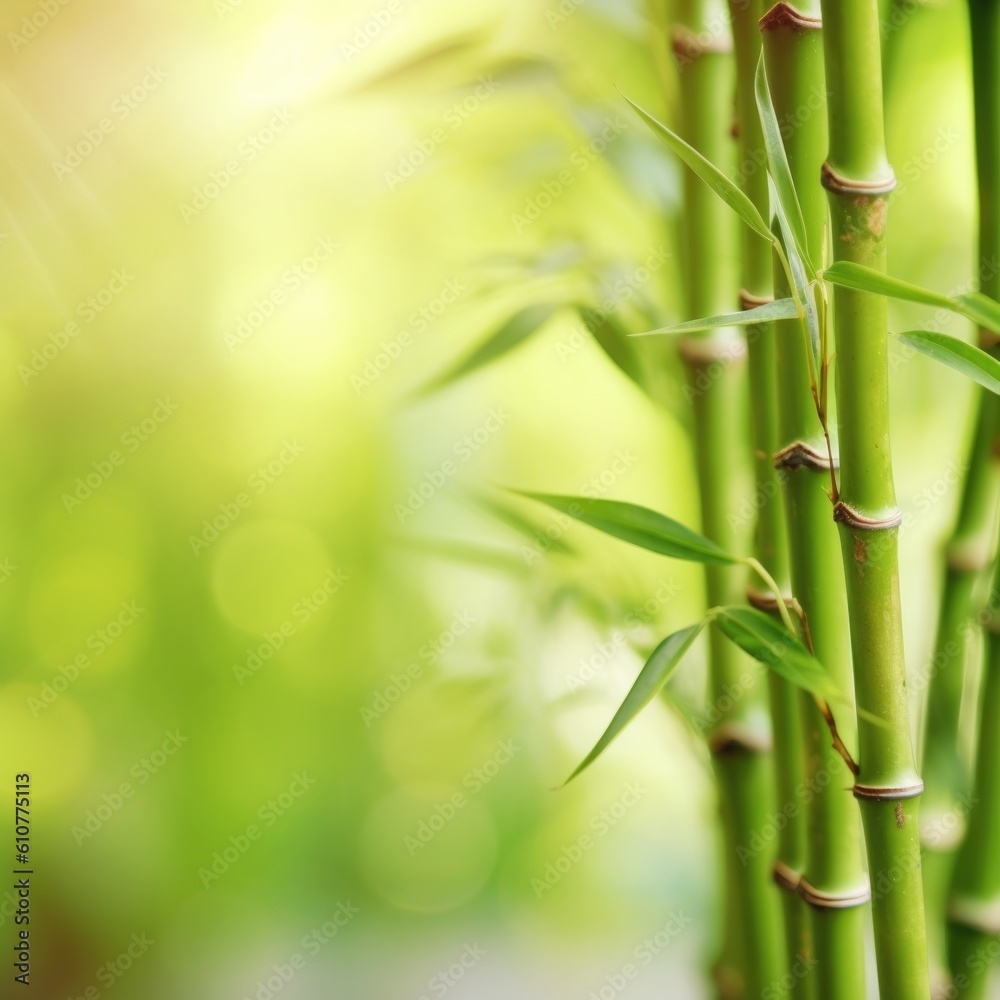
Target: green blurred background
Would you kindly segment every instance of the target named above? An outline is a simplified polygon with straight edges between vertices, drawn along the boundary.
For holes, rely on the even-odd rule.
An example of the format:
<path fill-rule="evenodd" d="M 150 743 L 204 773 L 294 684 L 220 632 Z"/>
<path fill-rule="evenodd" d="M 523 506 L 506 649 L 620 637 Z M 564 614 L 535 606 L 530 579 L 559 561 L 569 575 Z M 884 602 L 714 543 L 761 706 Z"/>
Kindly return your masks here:
<path fill-rule="evenodd" d="M 699 571 L 599 537 L 522 505 L 549 546 L 491 515 L 472 495 L 494 483 L 635 500 L 698 523 L 686 412 L 676 360 L 657 345 L 644 358 L 659 377 L 655 403 L 614 367 L 567 308 L 527 343 L 471 378 L 428 396 L 414 394 L 519 308 L 539 302 L 604 302 L 636 331 L 650 318 L 683 319 L 676 244 L 680 170 L 627 110 L 616 86 L 671 121 L 676 80 L 639 0 L 456 3 L 452 0 L 141 0 L 7 0 L 0 18 L 0 288 L 0 641 L 3 651 L 0 774 L 32 773 L 34 995 L 47 998 L 413 998 L 572 1000 L 605 995 L 640 948 L 650 957 L 626 991 L 634 999 L 708 996 L 703 973 L 715 946 L 719 873 L 708 757 L 689 723 L 703 696 L 701 650 L 671 687 L 581 781 L 553 791 L 595 741 L 656 639 L 696 617 L 702 601 Z M 976 269 L 964 4 L 905 5 L 889 33 L 889 142 L 900 185 L 891 223 L 891 270 L 946 292 L 967 286 Z M 960 378 L 897 354 L 893 390 L 897 485 L 905 514 L 903 584 L 911 673 L 927 662 L 941 542 L 953 514 L 969 398 Z M 4 949 L 13 942 L 10 889 L 0 894 Z M 929 323 L 917 308 L 892 313 L 896 330 Z M 940 328 L 970 335 L 959 322 L 930 317 Z M 23 995 L 4 973 L 0 996 Z"/>

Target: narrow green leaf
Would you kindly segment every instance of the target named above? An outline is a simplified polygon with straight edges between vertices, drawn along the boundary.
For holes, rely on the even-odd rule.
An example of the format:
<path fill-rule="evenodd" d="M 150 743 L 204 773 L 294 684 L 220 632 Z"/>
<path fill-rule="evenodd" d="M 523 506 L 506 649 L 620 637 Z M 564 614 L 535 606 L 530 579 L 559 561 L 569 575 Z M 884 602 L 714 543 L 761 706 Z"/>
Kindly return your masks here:
<path fill-rule="evenodd" d="M 889 276 L 866 266 L 848 261 L 839 261 L 824 270 L 823 277 L 832 284 L 853 289 L 870 292 L 893 298 L 910 301 L 957 311 L 955 302 L 948 297 Z"/>
<path fill-rule="evenodd" d="M 556 311 L 559 306 L 551 303 L 541 303 L 524 308 L 509 318 L 485 341 L 450 369 L 419 390 L 417 394 L 425 394 L 445 387 L 495 360 L 519 345 L 544 325 Z"/>
<path fill-rule="evenodd" d="M 1000 333 L 1000 303 L 981 293 L 976 292 L 955 296 L 955 302 L 959 304 L 962 314 L 979 326 L 991 330 L 996 333 Z"/>
<path fill-rule="evenodd" d="M 755 96 L 762 127 L 769 172 L 773 183 L 777 201 L 783 210 L 794 244 L 810 278 L 816 273 L 810 261 L 805 223 L 788 162 L 779 124 L 773 105 L 767 80 L 762 53 L 755 74 Z"/>
<path fill-rule="evenodd" d="M 730 606 L 714 610 L 714 619 L 721 632 L 750 655 L 795 685 L 824 699 L 840 700 L 840 695 L 825 668 L 783 624 L 761 611 L 743 606 Z"/>
<path fill-rule="evenodd" d="M 679 559 L 714 565 L 726 565 L 738 562 L 737 558 L 727 553 L 713 542 L 665 515 L 631 503 L 608 500 L 545 494 L 523 491 L 513 491 L 545 504 L 610 535 L 657 553 Z"/>
<path fill-rule="evenodd" d="M 705 625 L 704 621 L 671 634 L 657 646 L 643 667 L 629 692 L 604 733 L 590 752 L 566 780 L 564 786 L 586 769 L 614 740 L 642 709 L 652 701 L 664 686 Z"/>
<path fill-rule="evenodd" d="M 812 357 L 814 371 L 819 371 L 822 365 L 819 323 L 811 282 L 808 276 L 805 265 L 798 253 L 785 211 L 784 206 L 775 189 L 772 179 L 768 178 L 769 189 L 782 237 L 782 244 L 789 267 L 789 279 L 794 298 L 801 311 Z"/>
<path fill-rule="evenodd" d="M 679 334 L 723 327 L 756 325 L 776 320 L 797 318 L 800 312 L 793 298 L 784 298 L 747 310 L 686 322 L 672 326 L 632 335 L 638 337 Z"/>
<path fill-rule="evenodd" d="M 738 214 L 749 227 L 770 242 L 774 239 L 765 221 L 747 195 L 729 178 L 699 152 L 629 98 L 623 95 L 628 102 L 646 123 L 687 166 Z"/>
<path fill-rule="evenodd" d="M 898 335 L 899 339 L 921 353 L 947 366 L 973 380 L 994 393 L 1000 394 L 1000 361 L 978 348 L 948 335 L 930 331 L 911 331 Z"/>

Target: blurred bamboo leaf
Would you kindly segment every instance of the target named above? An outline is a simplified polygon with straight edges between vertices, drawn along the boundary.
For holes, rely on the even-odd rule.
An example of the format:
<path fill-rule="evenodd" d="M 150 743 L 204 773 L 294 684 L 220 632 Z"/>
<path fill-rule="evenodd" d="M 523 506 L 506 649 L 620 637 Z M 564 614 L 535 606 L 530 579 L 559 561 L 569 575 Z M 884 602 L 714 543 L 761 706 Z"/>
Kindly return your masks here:
<path fill-rule="evenodd" d="M 559 308 L 555 303 L 541 303 L 524 308 L 509 318 L 484 342 L 454 366 L 416 392 L 417 397 L 431 393 L 447 386 L 495 360 L 518 346 L 544 325 Z"/>
<path fill-rule="evenodd" d="M 576 554 L 574 548 L 557 536 L 553 537 L 529 517 L 498 496 L 488 493 L 484 490 L 470 489 L 468 493 L 470 500 L 504 524 L 532 540 L 543 542 L 546 550 L 566 555 Z"/>
<path fill-rule="evenodd" d="M 706 624 L 702 621 L 672 634 L 661 642 L 651 654 L 626 697 L 607 728 L 594 747 L 563 784 L 563 787 L 585 770 L 614 740 L 645 706 L 651 702 L 665 685 Z"/>

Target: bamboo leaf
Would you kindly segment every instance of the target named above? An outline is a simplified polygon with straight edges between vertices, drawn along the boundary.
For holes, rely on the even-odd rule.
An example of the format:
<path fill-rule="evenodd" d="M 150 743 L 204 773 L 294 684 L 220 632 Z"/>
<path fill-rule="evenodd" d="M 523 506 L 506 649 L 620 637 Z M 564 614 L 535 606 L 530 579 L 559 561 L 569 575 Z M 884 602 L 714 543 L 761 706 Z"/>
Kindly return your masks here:
<path fill-rule="evenodd" d="M 755 96 L 762 127 L 769 172 L 773 183 L 777 201 L 782 208 L 796 249 L 811 278 L 815 273 L 815 269 L 810 261 L 805 223 L 788 162 L 780 127 L 770 94 L 762 53 L 755 74 Z"/>
<path fill-rule="evenodd" d="M 782 244 L 788 265 L 790 283 L 794 298 L 800 309 L 808 339 L 809 346 L 813 361 L 813 371 L 819 371 L 822 364 L 819 321 L 812 289 L 812 284 L 806 271 L 805 265 L 798 253 L 785 211 L 784 206 L 775 189 L 772 179 L 768 177 L 769 189 L 782 237 Z"/>
<path fill-rule="evenodd" d="M 625 99 L 653 131 L 690 169 L 736 212 L 750 228 L 769 242 L 773 242 L 773 236 L 765 221 L 747 195 L 729 178 L 699 152 L 624 94 Z"/>
<path fill-rule="evenodd" d="M 502 523 L 532 540 L 544 542 L 546 551 L 567 555 L 575 554 L 575 550 L 560 538 L 547 535 L 544 530 L 531 519 L 497 496 L 478 489 L 470 488 L 468 492 L 470 499 L 485 511 Z"/>
<path fill-rule="evenodd" d="M 858 290 L 871 292 L 893 298 L 910 301 L 957 311 L 956 303 L 948 297 L 895 278 L 860 264 L 847 261 L 839 261 L 824 270 L 823 277 L 832 284 Z"/>
<path fill-rule="evenodd" d="M 794 298 L 784 298 L 747 310 L 686 322 L 672 326 L 632 335 L 638 337 L 679 334 L 725 327 L 754 325 L 782 319 L 790 319 L 799 317 L 799 310 Z"/>
<path fill-rule="evenodd" d="M 607 728 L 594 747 L 563 784 L 565 786 L 590 765 L 614 740 L 645 706 L 651 702 L 665 685 L 682 659 L 704 627 L 705 620 L 672 634 L 661 642 L 651 654 L 626 697 Z"/>
<path fill-rule="evenodd" d="M 826 669 L 784 625 L 762 611 L 742 606 L 730 606 L 717 609 L 713 612 L 715 623 L 728 638 L 750 655 L 795 685 L 824 699 L 842 700 Z"/>
<path fill-rule="evenodd" d="M 979 326 L 1000 334 L 1000 303 L 981 293 L 976 292 L 955 296 L 955 301 L 960 304 L 962 314 Z"/>
<path fill-rule="evenodd" d="M 627 542 L 672 558 L 714 565 L 734 564 L 740 560 L 726 552 L 713 542 L 667 516 L 634 504 L 618 501 L 546 494 L 523 491 L 513 491 L 543 503 L 588 525 Z"/>
<path fill-rule="evenodd" d="M 559 307 L 552 303 L 540 303 L 522 309 L 509 318 L 484 342 L 451 368 L 418 391 L 419 396 L 444 388 L 495 360 L 521 344 L 546 323 Z"/>
<path fill-rule="evenodd" d="M 582 322 L 609 359 L 628 377 L 641 388 L 645 389 L 642 366 L 623 323 L 615 315 L 578 303 L 577 308 Z"/>
<path fill-rule="evenodd" d="M 948 335 L 930 331 L 911 331 L 899 335 L 899 339 L 921 353 L 947 366 L 973 380 L 992 392 L 1000 395 L 1000 361 L 978 348 Z"/>

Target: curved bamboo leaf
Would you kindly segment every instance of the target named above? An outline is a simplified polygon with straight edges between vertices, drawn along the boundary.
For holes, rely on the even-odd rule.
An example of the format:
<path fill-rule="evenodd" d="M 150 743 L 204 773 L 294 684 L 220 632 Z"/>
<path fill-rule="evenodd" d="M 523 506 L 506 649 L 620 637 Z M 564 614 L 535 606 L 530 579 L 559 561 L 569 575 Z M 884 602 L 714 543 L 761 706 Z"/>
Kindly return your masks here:
<path fill-rule="evenodd" d="M 798 318 L 799 310 L 794 299 L 785 297 L 748 310 L 691 321 L 642 333 L 632 334 L 633 337 L 680 334 L 724 327 L 757 325 L 775 320 Z"/>
<path fill-rule="evenodd" d="M 563 787 L 585 770 L 613 741 L 644 707 L 652 701 L 664 686 L 705 625 L 704 621 L 671 634 L 657 646 L 643 667 L 628 694 L 609 725 L 592 750 L 565 781 Z"/>
<path fill-rule="evenodd" d="M 898 335 L 899 339 L 921 353 L 947 366 L 973 380 L 992 392 L 1000 395 L 1000 361 L 978 348 L 948 335 L 930 331 L 911 331 Z"/>
<path fill-rule="evenodd" d="M 816 274 L 809 256 L 805 222 L 792 177 L 779 125 L 770 94 L 762 53 L 755 74 L 755 97 L 761 123 L 769 171 L 777 201 L 780 205 L 786 218 L 792 239 L 810 278 Z"/>
<path fill-rule="evenodd" d="M 843 700 L 832 680 L 824 667 L 787 628 L 770 616 L 758 610 L 741 606 L 729 606 L 714 610 L 713 617 L 720 631 L 747 653 L 798 687 L 827 700 Z"/>
<path fill-rule="evenodd" d="M 646 123 L 687 166 L 738 214 L 749 227 L 769 242 L 773 242 L 773 236 L 765 221 L 747 195 L 729 178 L 699 152 L 629 98 L 623 95 L 627 101 Z"/>
<path fill-rule="evenodd" d="M 608 534 L 654 552 L 679 559 L 714 565 L 729 565 L 740 561 L 709 540 L 669 517 L 644 507 L 619 501 L 545 494 L 523 491 L 512 491 L 536 500 Z"/>
<path fill-rule="evenodd" d="M 484 342 L 451 368 L 417 391 L 417 395 L 423 395 L 443 388 L 497 359 L 519 345 L 544 325 L 559 307 L 552 303 L 540 303 L 522 309 L 508 319 Z"/>
<path fill-rule="evenodd" d="M 642 365 L 629 339 L 629 335 L 622 322 L 612 314 L 583 305 L 578 303 L 577 310 L 584 325 L 607 356 L 621 371 L 641 388 L 645 390 Z"/>

